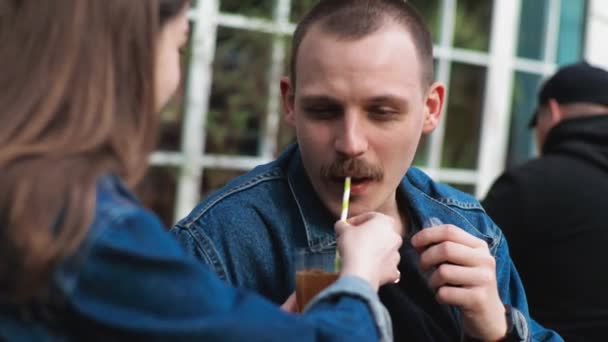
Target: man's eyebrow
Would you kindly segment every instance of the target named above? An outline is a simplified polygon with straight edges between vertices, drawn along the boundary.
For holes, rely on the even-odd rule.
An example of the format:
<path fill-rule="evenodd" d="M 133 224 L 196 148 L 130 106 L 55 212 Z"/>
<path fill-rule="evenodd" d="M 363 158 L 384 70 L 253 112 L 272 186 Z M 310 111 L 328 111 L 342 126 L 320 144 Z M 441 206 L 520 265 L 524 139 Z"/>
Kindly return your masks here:
<path fill-rule="evenodd" d="M 388 94 L 384 95 L 380 95 L 372 97 L 365 102 L 369 105 L 385 105 L 389 106 L 396 107 L 402 112 L 407 112 L 410 105 L 409 101 L 406 98 L 393 95 Z"/>
<path fill-rule="evenodd" d="M 340 103 L 339 101 L 331 97 L 324 95 L 306 95 L 301 97 L 299 101 L 301 105 L 307 105 L 324 104 L 339 105 Z"/>
<path fill-rule="evenodd" d="M 372 97 L 365 102 L 377 104 L 380 103 L 387 103 L 395 105 L 406 106 L 408 105 L 408 102 L 405 98 L 388 94 L 384 95 L 380 95 Z"/>

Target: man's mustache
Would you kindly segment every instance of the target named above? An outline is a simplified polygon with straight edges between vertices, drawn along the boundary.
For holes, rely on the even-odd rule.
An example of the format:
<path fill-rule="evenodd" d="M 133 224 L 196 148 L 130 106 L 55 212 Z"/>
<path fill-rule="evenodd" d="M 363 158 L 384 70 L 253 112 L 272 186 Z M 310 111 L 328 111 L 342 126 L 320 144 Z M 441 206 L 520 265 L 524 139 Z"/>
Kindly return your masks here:
<path fill-rule="evenodd" d="M 349 176 L 353 178 L 367 178 L 375 181 L 379 181 L 383 179 L 383 171 L 382 167 L 368 163 L 361 159 L 350 158 L 348 159 L 335 160 L 329 165 L 323 165 L 320 170 L 322 178 L 344 178 Z"/>

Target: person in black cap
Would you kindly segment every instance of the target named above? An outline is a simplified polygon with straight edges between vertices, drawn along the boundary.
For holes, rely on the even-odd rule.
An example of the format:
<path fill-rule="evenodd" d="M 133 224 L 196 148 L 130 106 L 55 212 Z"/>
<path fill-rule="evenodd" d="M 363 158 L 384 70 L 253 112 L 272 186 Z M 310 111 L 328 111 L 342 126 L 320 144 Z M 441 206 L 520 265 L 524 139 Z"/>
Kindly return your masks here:
<path fill-rule="evenodd" d="M 509 242 L 511 254 L 526 287 L 531 315 L 542 324 L 559 332 L 566 341 L 605 341 L 608 323 L 608 202 L 605 198 L 608 194 L 608 72 L 584 62 L 563 67 L 543 85 L 538 98 L 539 105 L 529 125 L 536 130 L 541 156 L 503 174 L 492 187 L 483 203 L 485 209 L 503 230 Z"/>

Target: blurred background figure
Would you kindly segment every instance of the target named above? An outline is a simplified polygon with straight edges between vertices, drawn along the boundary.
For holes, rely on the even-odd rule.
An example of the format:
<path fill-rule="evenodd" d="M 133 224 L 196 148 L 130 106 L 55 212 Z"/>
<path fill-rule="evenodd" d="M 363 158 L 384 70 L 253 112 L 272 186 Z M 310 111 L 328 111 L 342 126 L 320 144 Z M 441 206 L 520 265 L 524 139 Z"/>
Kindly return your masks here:
<path fill-rule="evenodd" d="M 608 71 L 581 62 L 564 67 L 544 83 L 538 96 L 538 106 L 529 125 L 536 130 L 538 145 L 541 149 L 541 156 L 503 174 L 492 187 L 483 203 L 486 210 L 502 229 L 509 242 L 512 257 L 526 287 L 531 313 L 540 323 L 556 330 L 568 341 L 604 341 L 608 325 L 608 224 L 608 205 L 605 198 L 608 193 Z"/>
<path fill-rule="evenodd" d="M 304 341 L 323 340 L 391 340 L 390 321 L 376 293 L 379 286 L 395 280 L 401 240 L 388 220 L 379 216 L 359 223 L 356 229 L 344 223 L 340 230 L 339 247 L 345 262 L 339 279 L 320 295 L 303 316 L 290 315 L 259 297 L 231 288 L 201 265 L 187 257 L 156 216 L 143 208 L 129 190 L 143 175 L 156 139 L 159 111 L 168 101 L 180 83 L 180 52 L 188 40 L 188 0 L 115 0 L 93 1 L 71 0 L 0 0 L 0 216 L 0 341 L 111 340 L 283 341 L 286 336 Z"/>

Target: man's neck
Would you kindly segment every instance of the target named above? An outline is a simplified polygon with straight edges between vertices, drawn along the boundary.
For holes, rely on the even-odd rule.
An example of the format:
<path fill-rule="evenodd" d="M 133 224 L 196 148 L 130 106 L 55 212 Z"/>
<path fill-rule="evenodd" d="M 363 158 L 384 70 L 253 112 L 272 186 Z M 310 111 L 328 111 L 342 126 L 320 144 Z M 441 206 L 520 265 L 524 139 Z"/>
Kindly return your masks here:
<path fill-rule="evenodd" d="M 404 236 L 407 234 L 409 226 L 408 212 L 405 205 L 398 203 L 397 196 L 395 196 L 395 200 L 383 213 L 391 217 L 395 220 L 396 226 L 395 225 L 396 232 L 402 236 Z"/>

